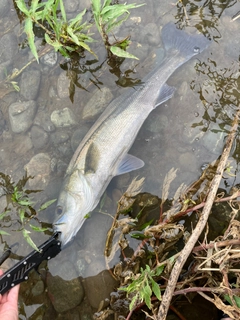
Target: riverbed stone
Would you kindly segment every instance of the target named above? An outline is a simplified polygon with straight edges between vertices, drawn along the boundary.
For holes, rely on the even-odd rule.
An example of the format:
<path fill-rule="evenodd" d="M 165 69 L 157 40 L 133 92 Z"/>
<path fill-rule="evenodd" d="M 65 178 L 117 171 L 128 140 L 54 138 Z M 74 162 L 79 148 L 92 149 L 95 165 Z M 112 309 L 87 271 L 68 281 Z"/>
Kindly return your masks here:
<path fill-rule="evenodd" d="M 38 126 L 43 128 L 44 130 L 45 131 L 50 133 L 51 132 L 55 131 L 55 127 L 51 120 L 50 119 L 50 114 L 49 114 L 45 111 L 40 111 L 42 112 L 38 112 L 34 120 L 34 124 Z"/>
<path fill-rule="evenodd" d="M 72 111 L 68 108 L 67 107 L 61 110 L 56 110 L 52 112 L 51 116 L 51 120 L 54 125 L 59 128 L 64 127 L 69 127 L 77 124 L 76 120 L 74 119 L 76 118 Z"/>
<path fill-rule="evenodd" d="M 9 6 L 10 2 L 7 0 L 0 0 L 0 18 L 4 17 L 5 15 L 8 11 L 9 10 Z"/>
<path fill-rule="evenodd" d="M 46 153 L 39 153 L 32 157 L 32 158 L 24 167 L 24 169 L 28 172 L 26 173 L 34 178 L 28 180 L 29 186 L 33 189 L 37 189 L 44 190 L 48 184 L 50 180 L 51 166 L 51 160 L 50 156 Z"/>
<path fill-rule="evenodd" d="M 41 62 L 47 66 L 52 67 L 57 63 L 58 56 L 56 51 L 53 50 L 49 52 L 44 55 L 40 60 Z"/>
<path fill-rule="evenodd" d="M 20 84 L 20 92 L 23 97 L 27 100 L 32 100 L 36 99 L 39 89 L 41 78 L 41 72 L 38 70 L 29 70 L 22 73 Z"/>
<path fill-rule="evenodd" d="M 10 105 L 9 110 L 9 117 L 12 130 L 15 133 L 20 133 L 25 132 L 31 127 L 37 108 L 36 102 L 32 100 L 29 101 L 17 102 L 16 102 Z"/>
<path fill-rule="evenodd" d="M 80 280 L 78 278 L 67 281 L 63 280 L 60 276 L 52 276 L 49 272 L 47 278 L 48 294 L 50 299 L 54 307 L 57 312 L 62 313 L 72 309 L 79 305 L 83 299 L 84 295 L 84 290 Z"/>
<path fill-rule="evenodd" d="M 70 80 L 67 76 L 65 71 L 59 75 L 57 82 L 57 90 L 59 98 L 64 98 L 69 97 L 69 92 Z"/>
<path fill-rule="evenodd" d="M 95 276 L 89 277 L 85 279 L 84 279 L 83 283 L 86 294 L 86 295 L 91 306 L 96 309 L 99 307 L 100 302 L 108 298 L 110 298 L 110 294 L 118 285 L 118 281 L 115 280 L 112 276 L 108 270 L 105 270 Z"/>
<path fill-rule="evenodd" d="M 34 148 L 38 149 L 42 148 L 47 145 L 49 138 L 49 137 L 48 133 L 44 131 L 41 127 L 34 125 L 31 129 L 31 137 Z"/>
<path fill-rule="evenodd" d="M 76 130 L 73 134 L 71 138 L 71 146 L 73 151 L 75 151 L 79 145 L 82 140 L 89 130 L 89 127 L 86 125 L 82 125 L 81 127 Z"/>
<path fill-rule="evenodd" d="M 94 91 L 92 96 L 84 107 L 82 115 L 83 120 L 87 120 L 95 117 L 103 111 L 111 100 L 113 99 L 113 96 L 110 89 L 106 87 L 104 87 L 100 89 L 102 90 L 97 89 Z"/>
<path fill-rule="evenodd" d="M 18 52 L 18 42 L 16 36 L 12 33 L 7 33 L 9 34 L 5 34 L 0 40 L 0 63 L 8 61 L 13 59 L 14 55 Z"/>

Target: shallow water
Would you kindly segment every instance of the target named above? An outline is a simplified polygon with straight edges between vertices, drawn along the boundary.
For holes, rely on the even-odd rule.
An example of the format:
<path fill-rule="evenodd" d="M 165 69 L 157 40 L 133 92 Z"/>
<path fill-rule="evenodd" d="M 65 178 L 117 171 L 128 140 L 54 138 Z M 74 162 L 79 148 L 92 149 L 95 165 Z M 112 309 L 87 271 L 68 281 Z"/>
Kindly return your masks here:
<path fill-rule="evenodd" d="M 30 194 L 36 209 L 44 202 L 57 197 L 67 165 L 83 133 L 87 131 L 99 115 L 86 115 L 85 105 L 99 90 L 107 87 L 114 97 L 120 95 L 124 87 L 132 86 L 137 83 L 152 69 L 155 53 L 162 58 L 164 53 L 161 45 L 160 28 L 170 21 L 174 22 L 180 27 L 188 25 L 204 33 L 212 42 L 209 48 L 177 70 L 167 83 L 177 88 L 173 98 L 169 100 L 153 111 L 143 126 L 130 152 L 144 161 L 145 165 L 143 169 L 113 179 L 106 193 L 101 210 L 96 209 L 72 243 L 54 259 L 48 263 L 49 273 L 70 282 L 57 285 L 60 280 L 54 281 L 48 274 L 43 282 L 36 274 L 32 274 L 29 281 L 22 285 L 20 297 L 20 319 L 89 319 L 96 310 L 100 301 L 106 297 L 115 285 L 104 272 L 106 265 L 103 253 L 107 234 L 120 197 L 135 176 L 145 177 L 143 190 L 161 197 L 163 180 L 167 172 L 172 168 L 178 169 L 176 179 L 171 183 L 170 198 L 182 182 L 188 185 L 201 175 L 202 167 L 218 158 L 224 145 L 224 138 L 230 129 L 239 101 L 239 80 L 240 40 L 238 36 L 240 18 L 231 23 L 231 18 L 239 9 L 239 4 L 235 1 L 187 1 L 184 8 L 181 3 L 175 5 L 166 1 L 158 5 L 154 0 L 147 0 L 145 6 L 132 11 L 131 15 L 117 35 L 125 36 L 131 33 L 132 52 L 139 57 L 140 61 L 130 60 L 109 62 L 107 58 L 105 48 L 99 44 L 100 38 L 96 35 L 97 42 L 92 45 L 99 58 L 99 62 L 87 52 L 69 61 L 57 54 L 56 63 L 50 64 L 33 62 L 25 71 L 27 76 L 20 75 L 16 80 L 21 88 L 19 93 L 4 87 L 0 89 L 1 99 L 0 127 L 1 131 L 0 172 L 9 175 L 16 184 L 25 173 L 24 168 L 36 154 L 45 153 L 36 161 L 33 172 L 29 169 L 28 174 L 34 175 L 34 170 L 39 170 L 37 176 L 27 182 L 27 189 L 43 191 Z M 32 57 L 21 30 L 20 17 L 11 3 L 7 14 L 1 17 L 1 37 L 10 36 L 1 40 L 1 79 L 5 80 L 5 73 L 11 74 L 15 68 L 20 70 Z M 32 100 L 36 102 L 36 112 L 32 118 L 30 127 L 24 132 L 13 133 L 9 116 L 9 107 L 13 102 Z M 11 212 L 1 224 L 1 228 L 9 232 L 12 236 L 2 236 L 2 242 L 11 245 L 18 242 L 17 254 L 24 256 L 32 250 L 24 240 L 21 232 L 16 232 L 20 225 L 13 207 Z M 239 140 L 238 135 L 229 162 L 233 175 L 227 175 L 222 186 L 228 193 L 232 186 L 239 183 Z M 73 284 L 70 280 L 80 276 L 85 279 L 83 284 L 87 298 L 83 298 L 82 302 L 75 301 L 74 309 L 66 306 L 71 302 L 61 303 L 66 297 L 63 293 L 69 294 L 78 284 Z M 72 125 L 58 129 L 51 121 L 51 113 L 68 107 L 72 113 Z M 38 214 L 39 220 L 52 223 L 55 208 L 53 204 L 50 208 Z M 32 237 L 38 246 L 50 236 L 33 232 Z M 47 291 L 53 293 L 55 288 L 60 292 L 53 309 Z M 1 196 L 0 201 L 0 212 L 6 207 L 6 196 Z M 30 71 L 37 72 L 32 81 L 25 83 Z M 16 261 L 7 261 L 2 268 L 7 268 Z M 111 263 L 110 267 L 119 261 L 119 255 Z M 130 246 L 133 250 L 138 244 L 133 241 Z M 34 82 L 37 78 L 41 79 L 39 86 Z M 78 10 L 82 10 L 81 5 L 77 6 Z M 105 292 L 99 290 L 105 286 Z"/>

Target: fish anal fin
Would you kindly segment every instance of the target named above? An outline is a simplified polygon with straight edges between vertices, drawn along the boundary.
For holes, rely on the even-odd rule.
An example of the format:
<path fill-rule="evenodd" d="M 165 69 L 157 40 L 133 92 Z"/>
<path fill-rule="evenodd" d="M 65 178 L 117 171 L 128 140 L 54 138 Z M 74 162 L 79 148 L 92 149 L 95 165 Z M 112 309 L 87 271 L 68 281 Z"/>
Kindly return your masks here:
<path fill-rule="evenodd" d="M 115 175 L 119 175 L 136 170 L 144 166 L 144 162 L 140 159 L 132 155 L 128 154 L 126 154 L 124 158 L 121 161 L 117 169 L 117 171 L 115 174 Z"/>
<path fill-rule="evenodd" d="M 157 99 L 155 103 L 154 109 L 155 108 L 166 101 L 170 99 L 173 95 L 175 91 L 175 87 L 168 86 L 167 84 L 164 84 L 161 88 Z"/>

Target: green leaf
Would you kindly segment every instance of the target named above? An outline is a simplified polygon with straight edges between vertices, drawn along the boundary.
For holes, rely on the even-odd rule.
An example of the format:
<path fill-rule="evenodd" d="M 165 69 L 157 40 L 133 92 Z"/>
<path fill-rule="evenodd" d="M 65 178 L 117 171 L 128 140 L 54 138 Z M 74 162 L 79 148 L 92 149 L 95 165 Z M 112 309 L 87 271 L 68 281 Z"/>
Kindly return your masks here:
<path fill-rule="evenodd" d="M 3 211 L 0 215 L 0 220 L 2 220 L 6 215 L 6 214 L 10 212 L 10 209 L 5 210 L 7 211 Z"/>
<path fill-rule="evenodd" d="M 17 7 L 21 10 L 19 11 L 21 11 L 27 16 L 29 16 L 30 13 L 26 6 L 25 1 L 23 0 L 16 0 Z"/>
<path fill-rule="evenodd" d="M 25 216 L 25 210 L 24 209 L 20 209 L 19 211 L 19 215 L 21 223 L 23 224 Z"/>
<path fill-rule="evenodd" d="M 0 231 L 0 235 L 10 235 L 8 232 L 1 230 Z"/>
<path fill-rule="evenodd" d="M 35 45 L 34 40 L 35 36 L 33 30 L 33 23 L 31 19 L 32 18 L 26 18 L 25 22 L 25 26 L 24 30 L 27 35 L 29 46 L 33 54 L 37 61 L 38 62 L 39 62 L 37 50 Z"/>
<path fill-rule="evenodd" d="M 129 310 L 132 311 L 135 306 L 135 304 L 138 299 L 138 295 L 137 295 L 133 297 L 129 306 Z"/>
<path fill-rule="evenodd" d="M 19 205 L 26 206 L 30 206 L 34 203 L 32 202 L 28 199 L 19 199 L 18 202 Z"/>
<path fill-rule="evenodd" d="M 164 266 L 159 266 L 161 267 L 157 267 L 157 269 L 155 271 L 154 275 L 158 276 L 163 272 L 164 268 Z"/>
<path fill-rule="evenodd" d="M 29 235 L 31 232 L 25 229 L 22 230 L 23 234 L 23 235 L 29 245 L 34 248 L 34 250 L 38 251 L 39 253 L 40 251 Z"/>
<path fill-rule="evenodd" d="M 139 60 L 137 57 L 127 52 L 116 46 L 111 46 L 110 49 L 111 52 L 115 55 L 119 57 L 126 58 L 130 58 L 134 59 Z"/>
<path fill-rule="evenodd" d="M 148 308 L 151 309 L 151 299 L 152 291 L 148 283 L 148 281 L 145 287 L 143 287 L 143 294 L 144 300 Z"/>
<path fill-rule="evenodd" d="M 52 199 L 54 200 L 50 200 L 41 205 L 38 211 L 40 211 L 44 210 L 54 203 L 54 201 L 55 203 L 57 199 Z"/>
<path fill-rule="evenodd" d="M 60 8 L 63 19 L 66 24 L 67 22 L 66 14 L 65 10 L 64 5 L 62 0 L 58 1 L 60 2 Z"/>
<path fill-rule="evenodd" d="M 151 280 L 152 288 L 152 290 L 155 295 L 158 299 L 159 300 L 161 300 L 161 294 L 159 286 L 154 280 Z"/>
<path fill-rule="evenodd" d="M 43 228 L 39 227 L 29 224 L 30 227 L 35 231 L 39 232 L 43 232 L 49 230 L 48 228 Z"/>
<path fill-rule="evenodd" d="M 80 24 L 82 20 L 83 16 L 86 12 L 86 9 L 85 9 L 77 15 L 74 19 L 69 20 L 69 27 L 73 27 L 75 23 L 76 25 L 77 23 Z"/>
<path fill-rule="evenodd" d="M 101 0 L 91 0 L 92 6 L 92 7 L 94 14 L 98 15 L 100 14 L 101 4 Z"/>

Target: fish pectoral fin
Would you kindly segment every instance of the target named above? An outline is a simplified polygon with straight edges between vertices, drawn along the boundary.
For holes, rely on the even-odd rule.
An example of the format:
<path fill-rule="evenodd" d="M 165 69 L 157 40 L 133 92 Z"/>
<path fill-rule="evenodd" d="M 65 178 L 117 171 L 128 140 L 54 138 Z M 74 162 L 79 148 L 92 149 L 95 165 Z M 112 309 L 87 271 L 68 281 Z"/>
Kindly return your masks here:
<path fill-rule="evenodd" d="M 165 84 L 161 87 L 161 89 L 158 96 L 157 100 L 156 100 L 154 108 L 155 108 L 166 101 L 170 99 L 173 95 L 175 91 L 175 87 L 167 86 L 169 85 Z"/>
<path fill-rule="evenodd" d="M 140 159 L 132 155 L 128 154 L 121 160 L 121 161 L 117 169 L 117 171 L 115 175 L 118 175 L 126 173 L 140 168 L 144 166 L 144 162 Z"/>
<path fill-rule="evenodd" d="M 85 161 L 84 173 L 86 174 L 90 173 L 94 173 L 97 171 L 100 155 L 97 145 L 92 142 L 89 146 L 86 156 Z"/>

